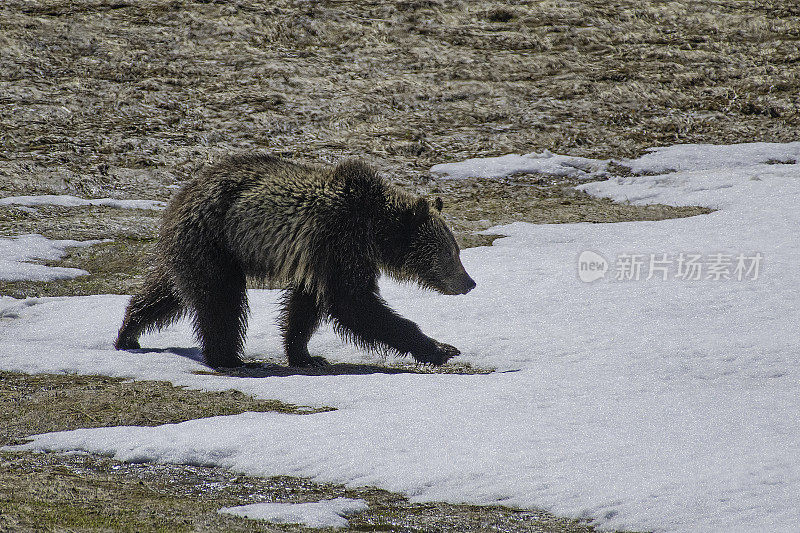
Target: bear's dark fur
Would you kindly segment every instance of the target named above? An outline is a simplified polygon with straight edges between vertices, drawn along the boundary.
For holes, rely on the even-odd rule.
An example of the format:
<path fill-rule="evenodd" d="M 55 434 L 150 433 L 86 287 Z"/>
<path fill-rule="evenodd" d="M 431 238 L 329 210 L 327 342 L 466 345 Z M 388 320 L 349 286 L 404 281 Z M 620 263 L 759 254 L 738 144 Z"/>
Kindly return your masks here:
<path fill-rule="evenodd" d="M 117 349 L 137 348 L 140 333 L 165 327 L 186 313 L 192 316 L 206 363 L 213 367 L 239 366 L 247 319 L 246 277 L 282 283 L 286 286 L 281 319 L 286 353 L 291 366 L 317 366 L 327 364 L 323 357 L 312 357 L 306 346 L 321 321 L 331 319 L 338 332 L 361 347 L 411 354 L 417 361 L 439 365 L 460 352 L 423 334 L 417 325 L 393 312 L 378 295 L 379 270 L 401 280 L 412 280 L 445 294 L 465 294 L 476 285 L 460 263 L 458 244 L 440 216 L 441 199 L 431 207 L 427 201 L 389 185 L 362 161 L 346 161 L 335 167 L 315 167 L 296 164 L 267 155 L 239 155 L 206 168 L 179 191 L 165 212 L 154 260 L 140 292 L 132 297 L 115 345 Z"/>

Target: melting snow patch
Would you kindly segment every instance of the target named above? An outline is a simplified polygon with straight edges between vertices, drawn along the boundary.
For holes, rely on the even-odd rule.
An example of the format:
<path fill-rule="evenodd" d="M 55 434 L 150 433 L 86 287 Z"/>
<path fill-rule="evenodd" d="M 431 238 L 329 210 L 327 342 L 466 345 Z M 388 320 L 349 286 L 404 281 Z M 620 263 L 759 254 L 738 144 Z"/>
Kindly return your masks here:
<path fill-rule="evenodd" d="M 309 527 L 320 528 L 326 527 L 343 528 L 348 526 L 348 522 L 343 516 L 365 510 L 369 507 L 364 500 L 359 499 L 338 498 L 310 503 L 291 504 L 285 503 L 260 503 L 219 509 L 219 513 L 225 513 L 251 519 L 263 520 L 275 523 L 288 524 L 302 524 Z"/>
<path fill-rule="evenodd" d="M 39 195 L 35 196 L 20 196 L 0 198 L 0 205 L 40 206 L 51 205 L 66 207 L 93 206 L 99 206 L 130 209 L 140 209 L 163 210 L 166 204 L 164 202 L 152 200 L 121 200 L 108 198 L 96 199 L 85 199 L 68 195 Z"/>
<path fill-rule="evenodd" d="M 6 239 L 0 239 L 0 280 L 7 281 L 29 280 L 34 281 L 51 281 L 61 279 L 69 279 L 90 274 L 86 271 L 81 269 L 61 267 L 52 267 L 30 263 L 33 260 L 58 260 L 65 254 L 66 247 L 84 247 L 108 241 L 98 240 L 81 241 L 69 240 L 51 240 L 37 234 L 28 234 Z"/>
<path fill-rule="evenodd" d="M 800 142 L 787 143 L 746 143 L 731 145 L 690 144 L 651 148 L 642 156 L 636 159 L 626 159 L 614 160 L 617 164 L 630 168 L 635 174 L 662 174 L 688 170 L 729 169 L 762 164 L 795 163 L 800 160 Z M 433 165 L 430 171 L 441 176 L 456 179 L 471 177 L 499 178 L 521 173 L 538 173 L 547 175 L 591 179 L 601 179 L 607 177 L 610 160 L 602 160 L 554 154 L 546 150 L 540 153 L 512 154 L 496 157 L 466 159 L 460 162 Z"/>
<path fill-rule="evenodd" d="M 461 162 L 434 165 L 431 169 L 432 173 L 456 179 L 471 177 L 479 177 L 498 178 L 523 173 L 532 173 L 579 178 L 601 178 L 607 175 L 606 168 L 609 161 L 553 154 L 546 150 L 540 153 L 531 153 L 523 155 L 511 154 L 497 157 L 469 159 Z"/>
<path fill-rule="evenodd" d="M 771 163 L 794 163 L 800 160 L 800 142 L 784 143 L 769 143 L 759 142 L 727 145 L 689 144 L 664 147 L 650 148 L 645 155 L 633 160 L 621 160 L 620 164 L 629 167 L 635 173 L 663 173 L 688 170 L 729 169 Z"/>

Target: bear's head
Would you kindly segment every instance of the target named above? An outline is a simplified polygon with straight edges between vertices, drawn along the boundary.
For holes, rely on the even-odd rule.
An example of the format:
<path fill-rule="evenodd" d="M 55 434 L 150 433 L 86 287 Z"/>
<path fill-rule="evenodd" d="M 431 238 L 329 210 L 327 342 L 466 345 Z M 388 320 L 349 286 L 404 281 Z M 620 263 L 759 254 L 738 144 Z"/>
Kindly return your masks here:
<path fill-rule="evenodd" d="M 443 201 L 439 197 L 431 204 L 423 198 L 417 198 L 410 206 L 403 209 L 400 214 L 400 228 L 398 232 L 402 239 L 394 241 L 392 274 L 401 279 L 414 280 L 424 287 L 449 295 L 466 294 L 476 286 L 475 281 L 469 276 L 460 260 L 460 250 L 452 233 L 440 215 Z"/>

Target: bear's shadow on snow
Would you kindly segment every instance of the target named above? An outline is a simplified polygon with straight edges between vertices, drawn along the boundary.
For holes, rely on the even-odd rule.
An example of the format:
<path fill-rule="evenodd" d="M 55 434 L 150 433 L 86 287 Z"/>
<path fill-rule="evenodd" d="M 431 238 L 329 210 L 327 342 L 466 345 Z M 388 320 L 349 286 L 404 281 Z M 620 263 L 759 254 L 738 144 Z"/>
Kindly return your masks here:
<path fill-rule="evenodd" d="M 284 377 L 300 375 L 312 376 L 319 375 L 358 375 L 381 374 L 403 374 L 407 373 L 418 374 L 427 374 L 432 372 L 421 369 L 389 367 L 369 364 L 333 363 L 324 366 L 312 367 L 291 367 L 268 362 L 246 362 L 243 366 L 231 368 L 218 368 L 214 373 L 238 377 Z"/>
<path fill-rule="evenodd" d="M 441 367 L 432 367 L 428 365 L 419 365 L 404 367 L 385 366 L 369 364 L 341 363 L 332 363 L 325 366 L 313 367 L 292 367 L 266 361 L 250 361 L 239 367 L 210 369 L 195 371 L 196 374 L 223 375 L 234 377 L 284 377 L 300 375 L 314 376 L 319 375 L 358 375 L 381 374 L 463 374 L 490 373 L 491 370 L 463 366 L 445 365 Z M 201 350 L 196 347 L 192 348 L 170 347 L 164 348 L 130 349 L 126 351 L 137 353 L 153 352 L 174 354 L 203 364 L 203 358 Z"/>

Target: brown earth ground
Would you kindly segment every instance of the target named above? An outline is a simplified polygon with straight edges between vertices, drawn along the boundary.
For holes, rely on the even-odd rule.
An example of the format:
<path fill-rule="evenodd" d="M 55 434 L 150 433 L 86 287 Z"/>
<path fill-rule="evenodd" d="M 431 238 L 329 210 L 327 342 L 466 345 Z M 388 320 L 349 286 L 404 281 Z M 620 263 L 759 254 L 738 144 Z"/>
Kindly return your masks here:
<path fill-rule="evenodd" d="M 402 186 L 445 199 L 445 213 L 463 246 L 488 244 L 492 238 L 475 233 L 490 226 L 520 220 L 542 223 L 653 220 L 706 213 L 702 208 L 636 207 L 592 198 L 571 188 L 577 181 L 528 174 L 501 180 L 441 180 L 427 173 L 432 164 L 474 157 L 541 151 L 602 158 L 635 157 L 654 145 L 797 140 L 800 62 L 800 6 L 781 0 L 709 0 L 705 1 L 615 0 L 501 2 L 428 0 L 292 2 L 288 1 L 6 0 L 0 4 L 0 196 L 52 193 L 92 197 L 168 199 L 173 186 L 190 177 L 204 162 L 236 150 L 266 150 L 307 162 L 333 162 L 352 155 L 365 158 Z M 398 495 L 371 488 L 352 490 L 289 478 L 258 480 L 204 467 L 120 464 L 102 457 L 3 452 L 0 467 L 0 531 L 194 530 L 217 531 L 294 529 L 217 516 L 216 508 L 255 501 L 302 501 L 342 495 L 367 498 L 371 508 L 350 520 L 355 529 L 411 531 L 586 531 L 590 526 L 534 511 L 439 504 L 413 505 Z M 246 410 L 293 408 L 260 403 L 232 392 L 213 395 L 152 382 L 125 383 L 103 377 L 5 375 L 0 376 L 4 444 L 44 431 L 114 424 L 157 424 Z M 0 237 L 35 232 L 51 238 L 114 239 L 110 243 L 74 250 L 57 264 L 88 269 L 93 275 L 59 283 L 0 282 L 0 294 L 16 296 L 131 293 L 157 228 L 157 211 L 102 208 L 4 207 L 0 209 Z"/>

